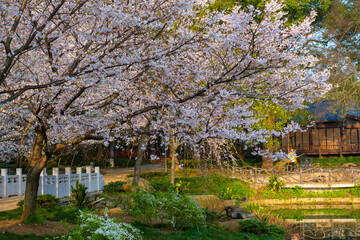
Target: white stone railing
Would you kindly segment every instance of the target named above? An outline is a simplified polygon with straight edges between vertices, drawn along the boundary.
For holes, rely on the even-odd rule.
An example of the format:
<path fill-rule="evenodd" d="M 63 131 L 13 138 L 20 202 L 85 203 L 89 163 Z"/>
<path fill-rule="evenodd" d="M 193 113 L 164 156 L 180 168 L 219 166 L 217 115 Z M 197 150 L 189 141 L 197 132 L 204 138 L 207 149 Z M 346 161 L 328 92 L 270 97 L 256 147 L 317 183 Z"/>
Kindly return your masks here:
<path fill-rule="evenodd" d="M 71 186 L 75 187 L 77 181 L 83 184 L 87 187 L 87 192 L 102 191 L 105 185 L 103 177 L 100 173 L 100 168 L 95 166 L 95 172 L 91 172 L 91 168 L 92 167 L 88 166 L 85 173 L 82 172 L 82 167 L 76 167 L 76 174 L 73 174 L 70 167 L 65 168 L 65 174 L 59 174 L 59 168 L 53 168 L 52 175 L 46 175 L 46 169 L 43 169 L 40 177 L 39 184 L 38 195 L 49 194 L 53 195 L 57 197 L 71 196 Z M 16 171 L 16 175 L 8 175 L 7 169 L 1 169 L 0 184 L 0 197 L 5 198 L 11 196 L 19 196 L 25 194 L 26 178 L 26 174 L 22 174 L 22 169 L 18 168 Z"/>

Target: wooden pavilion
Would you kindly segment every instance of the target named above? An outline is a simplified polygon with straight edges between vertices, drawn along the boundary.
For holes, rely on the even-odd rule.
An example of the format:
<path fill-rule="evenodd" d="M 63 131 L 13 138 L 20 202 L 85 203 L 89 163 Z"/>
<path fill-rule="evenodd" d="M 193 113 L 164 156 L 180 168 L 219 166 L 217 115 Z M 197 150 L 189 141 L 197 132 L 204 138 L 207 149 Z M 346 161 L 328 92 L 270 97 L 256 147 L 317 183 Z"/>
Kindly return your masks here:
<path fill-rule="evenodd" d="M 311 105 L 308 110 L 313 114 L 316 123 L 311 127 L 300 130 L 282 139 L 282 150 L 286 152 L 291 148 L 295 149 L 298 155 L 302 154 L 309 155 L 317 155 L 320 157 L 323 155 L 340 155 L 341 158 L 345 154 L 353 155 L 360 154 L 360 112 L 354 109 L 345 112 L 343 109 L 334 110 L 331 101 L 323 101 L 323 102 Z"/>

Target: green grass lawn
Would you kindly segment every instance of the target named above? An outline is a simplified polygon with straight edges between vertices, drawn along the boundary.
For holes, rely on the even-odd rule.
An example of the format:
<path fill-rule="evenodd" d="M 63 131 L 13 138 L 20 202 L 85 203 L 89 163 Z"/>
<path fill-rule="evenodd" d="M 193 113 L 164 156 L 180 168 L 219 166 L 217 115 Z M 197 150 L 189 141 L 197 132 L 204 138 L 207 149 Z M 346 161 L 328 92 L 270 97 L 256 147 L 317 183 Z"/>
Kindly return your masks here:
<path fill-rule="evenodd" d="M 43 208 L 37 208 L 37 215 L 44 220 L 57 221 L 61 221 L 71 223 L 76 223 L 77 221 L 77 217 L 78 209 L 71 207 L 61 207 L 57 206 L 59 207 Z M 17 209 L 6 211 L 0 212 L 0 221 L 5 220 L 11 220 L 9 219 L 15 220 L 20 219 L 20 218 L 22 214 L 22 208 L 17 208 Z"/>
<path fill-rule="evenodd" d="M 337 157 L 327 157 L 317 158 L 313 158 L 313 163 L 321 163 L 319 164 L 323 167 L 327 167 L 328 165 L 326 164 L 328 164 L 332 166 L 336 166 L 340 164 L 341 163 L 345 164 L 347 163 L 360 164 L 360 156 L 348 156 L 346 157 L 341 157 L 343 158 Z"/>
<path fill-rule="evenodd" d="M 213 194 L 218 196 L 224 199 L 235 199 L 240 198 L 244 196 L 249 196 L 253 195 L 253 190 L 251 189 L 249 184 L 244 182 L 239 179 L 229 178 L 219 174 L 209 174 L 206 178 L 202 177 L 179 177 L 175 179 L 175 183 L 179 183 L 181 186 L 181 191 L 186 194 L 191 195 L 202 195 Z M 153 177 L 148 179 L 152 185 L 156 190 L 165 192 L 169 190 L 173 187 L 170 182 L 170 176 L 163 176 L 159 177 Z"/>

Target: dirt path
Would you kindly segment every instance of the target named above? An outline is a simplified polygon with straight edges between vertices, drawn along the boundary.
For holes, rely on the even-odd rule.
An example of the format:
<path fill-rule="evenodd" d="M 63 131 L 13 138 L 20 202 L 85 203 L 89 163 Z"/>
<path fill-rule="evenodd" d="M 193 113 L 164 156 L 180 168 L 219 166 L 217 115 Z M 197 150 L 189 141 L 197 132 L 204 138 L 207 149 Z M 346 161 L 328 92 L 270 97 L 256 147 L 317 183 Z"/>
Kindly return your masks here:
<path fill-rule="evenodd" d="M 113 182 L 118 181 L 123 181 L 126 179 L 127 175 L 135 173 L 134 172 L 134 167 L 130 167 L 130 168 L 107 169 L 101 170 L 102 175 L 103 173 L 105 183 Z M 149 172 L 160 171 L 164 171 L 164 164 L 162 163 L 155 163 L 153 164 L 146 164 L 141 166 L 141 172 Z"/>
<path fill-rule="evenodd" d="M 5 199 L 0 199 L 0 212 L 2 211 L 6 211 L 10 210 L 15 209 L 19 206 L 15 205 L 21 200 L 23 200 L 24 196 L 13 196 L 15 197 L 3 198 Z"/>

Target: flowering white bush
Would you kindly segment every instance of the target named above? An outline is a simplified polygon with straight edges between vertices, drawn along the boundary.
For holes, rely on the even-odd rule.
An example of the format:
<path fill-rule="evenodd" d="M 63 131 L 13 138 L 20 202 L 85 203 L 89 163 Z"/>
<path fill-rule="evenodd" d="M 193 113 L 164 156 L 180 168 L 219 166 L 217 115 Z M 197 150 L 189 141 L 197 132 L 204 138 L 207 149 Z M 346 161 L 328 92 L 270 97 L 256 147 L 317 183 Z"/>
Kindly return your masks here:
<path fill-rule="evenodd" d="M 79 225 L 75 228 L 67 235 L 61 237 L 62 240 L 71 240 L 69 239 L 78 240 L 115 240 L 141 240 L 142 238 L 141 231 L 129 224 L 124 223 L 120 222 L 115 222 L 113 219 L 109 218 L 107 214 L 103 217 L 94 214 L 81 212 L 79 219 L 80 221 Z"/>

